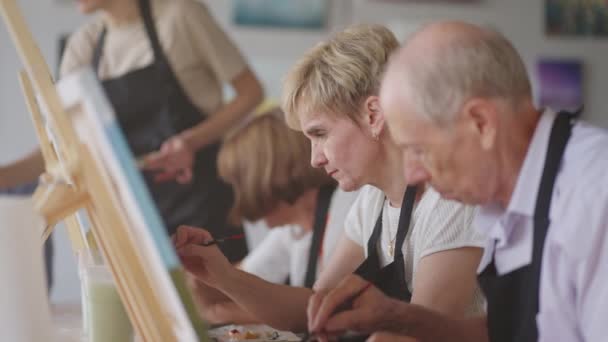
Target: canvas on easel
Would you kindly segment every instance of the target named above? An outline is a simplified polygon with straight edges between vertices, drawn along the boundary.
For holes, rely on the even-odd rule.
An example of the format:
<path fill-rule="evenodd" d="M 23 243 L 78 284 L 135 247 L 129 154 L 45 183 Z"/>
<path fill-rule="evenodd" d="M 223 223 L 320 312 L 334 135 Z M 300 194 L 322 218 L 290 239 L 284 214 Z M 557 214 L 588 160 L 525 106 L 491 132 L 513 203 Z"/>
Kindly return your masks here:
<path fill-rule="evenodd" d="M 56 89 L 45 61 L 34 41 L 14 0 L 0 0 L 0 9 L 26 70 L 21 76 L 22 87 L 37 130 L 46 164 L 47 172 L 35 195 L 35 200 L 49 227 L 66 218 L 70 228 L 77 231 L 81 228 L 75 215 L 78 210 L 85 209 L 91 221 L 91 228 L 108 263 L 120 295 L 135 328 L 144 341 L 189 341 L 206 340 L 206 330 L 197 314 L 189 292 L 186 287 L 184 273 L 149 195 L 104 94 L 91 70 L 70 76 L 59 85 L 61 97 Z M 81 232 L 74 232 L 73 237 L 83 244 Z M 48 129 L 43 129 L 42 121 Z"/>
<path fill-rule="evenodd" d="M 140 259 L 139 265 L 133 265 L 134 269 L 141 268 L 140 274 L 124 273 L 117 278 L 125 281 L 132 280 L 135 287 L 146 282 L 154 285 L 154 296 L 160 296 L 160 303 L 165 303 L 165 315 L 173 321 L 174 331 L 180 334 L 178 341 L 192 340 L 193 336 L 188 336 L 189 318 L 182 302 L 190 301 L 185 282 L 183 271 L 171 244 L 161 219 L 149 194 L 110 105 L 107 100 L 99 83 L 89 68 L 67 77 L 58 84 L 58 91 L 86 153 L 86 160 L 82 161 L 92 170 L 84 170 L 85 181 L 89 186 L 89 192 L 99 194 L 90 198 L 96 212 L 92 215 L 93 222 L 104 226 L 126 224 L 125 229 L 115 230 L 110 234 L 105 230 L 99 232 L 99 240 L 116 244 L 112 246 L 103 246 L 102 250 L 109 250 L 114 253 L 106 255 L 107 259 L 118 258 L 135 264 L 135 259 Z M 106 215 L 120 219 L 113 222 L 106 221 Z"/>

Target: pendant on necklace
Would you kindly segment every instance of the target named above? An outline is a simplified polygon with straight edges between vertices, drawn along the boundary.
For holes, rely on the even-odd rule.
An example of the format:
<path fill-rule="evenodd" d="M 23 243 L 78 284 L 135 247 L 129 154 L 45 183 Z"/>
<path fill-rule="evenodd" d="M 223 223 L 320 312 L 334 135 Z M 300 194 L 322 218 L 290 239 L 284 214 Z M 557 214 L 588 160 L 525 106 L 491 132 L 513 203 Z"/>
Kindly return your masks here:
<path fill-rule="evenodd" d="M 388 252 L 391 257 L 394 257 L 394 246 L 393 242 L 389 242 L 388 247 Z"/>

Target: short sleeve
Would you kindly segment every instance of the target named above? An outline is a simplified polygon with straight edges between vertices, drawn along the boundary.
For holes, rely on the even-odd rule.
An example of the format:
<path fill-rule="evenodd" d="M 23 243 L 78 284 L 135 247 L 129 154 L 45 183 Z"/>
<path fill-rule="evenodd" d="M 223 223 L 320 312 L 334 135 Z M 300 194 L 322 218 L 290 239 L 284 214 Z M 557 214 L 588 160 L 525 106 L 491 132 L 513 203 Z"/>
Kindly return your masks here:
<path fill-rule="evenodd" d="M 60 64 L 59 74 L 61 78 L 83 67 L 92 63 L 93 55 L 95 44 L 103 27 L 103 24 L 100 18 L 96 18 L 69 36 L 63 54 Z"/>
<path fill-rule="evenodd" d="M 190 0 L 186 2 L 183 15 L 183 24 L 196 53 L 207 62 L 210 68 L 217 78 L 224 83 L 228 83 L 241 73 L 247 66 L 246 61 L 239 50 L 234 43 L 222 29 L 210 13 L 204 4 Z"/>
<path fill-rule="evenodd" d="M 421 215 L 426 215 L 423 228 L 419 235 L 419 239 L 416 243 L 420 251 L 419 258 L 441 251 L 466 247 L 475 247 L 484 248 L 486 243 L 485 236 L 477 231 L 473 226 L 473 220 L 476 211 L 475 207 L 466 205 L 453 201 L 446 200 L 439 197 L 439 194 L 435 193 L 437 197 L 433 204 L 426 207 L 425 212 Z M 431 189 L 426 191 L 435 191 Z"/>
<path fill-rule="evenodd" d="M 241 263 L 240 268 L 245 271 L 253 274 L 267 281 L 275 283 L 282 283 L 286 280 L 290 273 L 291 257 L 289 250 L 290 241 L 287 241 L 290 230 L 289 226 L 288 227 L 275 228 L 268 233 L 267 237 L 252 251 L 251 251 Z"/>
<path fill-rule="evenodd" d="M 359 196 L 355 201 L 349 211 L 345 219 L 345 233 L 347 237 L 358 245 L 363 246 L 363 233 L 362 229 L 363 227 L 361 213 L 361 201 Z"/>
<path fill-rule="evenodd" d="M 370 186 L 367 186 L 361 189 L 357 197 L 353 203 L 345 219 L 345 224 L 344 229 L 347 237 L 360 246 L 366 246 L 368 238 L 371 234 L 375 220 L 379 214 L 383 203 L 384 195 L 381 190 Z"/>

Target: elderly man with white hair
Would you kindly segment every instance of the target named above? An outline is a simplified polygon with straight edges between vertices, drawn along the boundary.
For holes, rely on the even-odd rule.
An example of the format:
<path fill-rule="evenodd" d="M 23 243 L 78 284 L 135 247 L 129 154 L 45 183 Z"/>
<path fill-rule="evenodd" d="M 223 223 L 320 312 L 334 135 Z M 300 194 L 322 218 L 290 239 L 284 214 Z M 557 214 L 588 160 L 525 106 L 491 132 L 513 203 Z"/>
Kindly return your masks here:
<path fill-rule="evenodd" d="M 574 114 L 534 108 L 527 72 L 520 56 L 508 40 L 497 32 L 460 22 L 441 22 L 427 26 L 412 36 L 391 60 L 382 85 L 381 100 L 393 139 L 402 148 L 405 158 L 414 158 L 418 167 L 405 176 L 409 183 L 429 182 L 444 197 L 481 206 L 476 222 L 477 228 L 488 234 L 488 243 L 479 267 L 479 281 L 487 297 L 487 317 L 453 319 L 414 305 L 396 302 L 375 291 L 365 291 L 354 300 L 351 309 L 332 315 L 336 307 L 366 287 L 365 282 L 354 275 L 326 297 L 318 312 L 312 314 L 312 330 L 321 333 L 335 333 L 350 329 L 366 332 L 387 331 L 373 336 L 371 340 L 404 341 L 607 341 L 608 333 L 608 133 L 578 120 Z"/>

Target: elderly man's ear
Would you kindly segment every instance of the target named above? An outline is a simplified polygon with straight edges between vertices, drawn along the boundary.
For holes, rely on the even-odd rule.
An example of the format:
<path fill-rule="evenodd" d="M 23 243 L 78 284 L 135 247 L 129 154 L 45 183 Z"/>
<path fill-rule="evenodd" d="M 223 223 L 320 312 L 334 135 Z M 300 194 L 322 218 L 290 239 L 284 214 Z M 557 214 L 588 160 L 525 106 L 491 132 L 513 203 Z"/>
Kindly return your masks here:
<path fill-rule="evenodd" d="M 485 150 L 488 150 L 494 147 L 496 136 L 496 130 L 499 118 L 499 110 L 497 105 L 494 101 L 486 99 L 471 99 L 465 103 L 461 112 L 461 118 L 466 126 L 471 132 L 479 137 L 481 147 Z"/>

